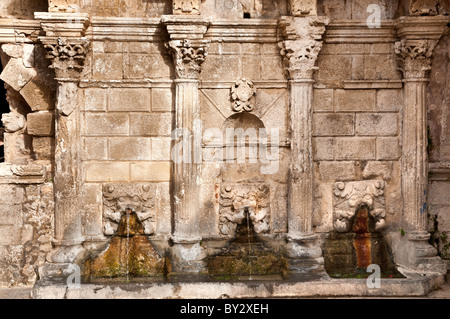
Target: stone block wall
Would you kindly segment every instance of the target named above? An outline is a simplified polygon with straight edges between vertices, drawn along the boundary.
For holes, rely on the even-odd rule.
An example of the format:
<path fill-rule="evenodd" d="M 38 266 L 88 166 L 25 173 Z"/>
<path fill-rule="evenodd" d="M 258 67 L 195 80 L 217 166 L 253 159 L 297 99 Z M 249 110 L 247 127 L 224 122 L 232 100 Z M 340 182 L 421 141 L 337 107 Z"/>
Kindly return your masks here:
<path fill-rule="evenodd" d="M 216 141 L 203 137 L 204 156 L 202 168 L 200 196 L 201 210 L 200 220 L 202 236 L 206 238 L 223 235 L 219 232 L 220 188 L 226 183 L 239 183 L 261 181 L 270 187 L 270 233 L 282 233 L 287 231 L 287 173 L 289 165 L 289 151 L 286 147 L 289 136 L 289 117 L 288 113 L 289 93 L 278 45 L 273 38 L 261 41 L 263 43 L 238 41 L 238 32 L 228 36 L 236 38 L 223 42 L 211 32 L 205 35 L 211 42 L 207 58 L 202 66 L 200 91 L 199 96 L 203 133 L 213 128 L 224 134 L 220 147 L 215 147 Z M 252 163 L 249 154 L 249 147 L 245 148 L 246 153 L 245 164 L 239 164 L 235 153 L 232 163 L 223 163 L 226 159 L 225 138 L 225 128 L 259 129 L 266 128 L 270 141 L 272 128 L 279 132 L 279 160 L 276 171 L 270 174 L 261 174 L 261 167 L 269 164 L 262 164 L 258 152 Z M 232 88 L 241 78 L 252 82 L 255 93 L 251 100 L 254 109 L 241 115 L 233 110 Z M 271 33 L 276 30 L 274 26 L 270 26 Z M 224 155 L 219 159 L 218 154 Z"/>
<path fill-rule="evenodd" d="M 84 82 L 80 99 L 82 107 L 83 175 L 84 234 L 88 240 L 103 239 L 102 220 L 102 185 L 106 183 L 125 183 L 148 182 L 156 184 L 157 202 L 155 206 L 157 211 L 157 234 L 164 235 L 170 234 L 170 204 L 169 183 L 171 171 L 170 157 L 173 108 L 173 90 L 170 82 L 171 66 L 167 51 L 160 42 L 148 42 L 94 41 L 84 73 Z"/>
<path fill-rule="evenodd" d="M 0 241 L 0 286 L 5 286 L 9 287 L 18 286 L 28 286 L 34 284 L 38 277 L 38 268 L 44 265 L 46 258 L 52 247 L 51 241 L 53 232 L 53 187 L 52 183 L 46 183 L 29 185 L 19 184 L 7 184 L 1 183 L 0 188 L 1 199 L 0 208 L 0 230 L 2 235 Z"/>
<path fill-rule="evenodd" d="M 384 40 L 380 38 L 373 42 L 358 37 L 335 40 L 334 35 L 325 33 L 325 44 L 318 59 L 319 70 L 316 74 L 316 81 L 313 98 L 313 153 L 314 159 L 316 192 L 314 221 L 317 232 L 327 232 L 333 229 L 333 183 L 340 181 L 381 180 L 385 182 L 386 209 L 388 229 L 394 232 L 401 218 L 401 205 L 400 172 L 402 113 L 403 97 L 401 75 L 396 66 L 393 45 L 386 36 Z M 361 30 L 363 38 L 365 30 Z M 327 6 L 333 4 L 326 2 Z"/>
<path fill-rule="evenodd" d="M 447 260 L 450 260 L 450 246 L 448 237 L 450 234 L 450 225 L 449 221 L 450 215 L 450 163 L 450 125 L 450 68 L 448 67 L 449 55 L 450 37 L 448 31 L 436 46 L 431 73 L 430 83 L 427 94 L 428 102 L 428 151 L 430 163 L 428 208 L 429 216 L 429 229 L 432 234 L 431 242 L 439 251 L 441 257 Z"/>
<path fill-rule="evenodd" d="M 79 57 L 84 63 L 81 79 L 70 79 L 78 88 L 75 112 L 63 115 L 71 118 L 67 122 L 55 108 L 55 75 L 44 58 L 46 54 L 37 37 L 41 27 L 38 22 L 35 30 L 15 32 L 11 37 L 20 41 L 2 46 L 1 57 L 4 68 L 1 79 L 6 82 L 11 113 L 5 115 L 7 163 L 0 168 L 0 212 L 3 216 L 0 221 L 0 285 L 28 285 L 36 279 L 35 269 L 43 264 L 52 239 L 53 193 L 51 178 L 33 165 L 42 165 L 52 173 L 55 158 L 70 166 L 66 172 L 63 164 L 58 168 L 65 173 L 81 169 L 73 188 L 61 192 L 81 203 L 66 216 L 76 219 L 81 214 L 82 235 L 69 237 L 69 246 L 80 239 L 89 250 L 89 243 L 105 243 L 105 185 L 127 190 L 127 185 L 138 185 L 154 191 L 154 231 L 150 239 L 165 244 L 174 231 L 175 197 L 171 188 L 180 177 L 173 174 L 171 133 L 176 124 L 176 90 L 188 82 L 189 89 L 179 95 L 189 107 L 196 108 L 198 102 L 203 134 L 210 128 L 223 132 L 225 128 L 278 129 L 279 156 L 276 161 L 277 169 L 270 174 L 262 174 L 259 154 L 246 155 L 246 163 L 225 163 L 220 151 L 224 151 L 224 139 L 213 145 L 206 137 L 202 141 L 203 160 L 198 175 L 199 216 L 191 219 L 199 224 L 198 236 L 207 241 L 225 241 L 220 226 L 224 199 L 233 188 L 242 191 L 244 197 L 256 192 L 270 213 L 263 223 L 267 223 L 271 237 L 283 241 L 289 230 L 288 221 L 294 229 L 299 222 L 309 223 L 308 219 L 288 219 L 289 179 L 312 180 L 306 175 L 300 178 L 289 176 L 292 164 L 308 160 L 308 143 L 300 145 L 302 159 L 293 158 L 292 130 L 291 106 L 309 107 L 308 99 L 297 98 L 308 95 L 307 84 L 312 86 L 312 148 L 314 187 L 312 230 L 324 236 L 334 229 L 336 183 L 357 182 L 384 192 L 379 202 L 385 212 L 386 232 L 397 233 L 404 223 L 401 188 L 403 111 L 405 102 L 403 76 L 398 70 L 394 45 L 399 39 L 393 19 L 404 14 L 405 3 L 401 1 L 362 0 L 356 1 L 318 0 L 318 14 L 329 17 L 313 81 L 292 78 L 299 70 L 286 68 L 288 40 L 279 38 L 294 36 L 288 22 L 279 17 L 289 14 L 287 2 L 262 0 L 242 1 L 201 1 L 200 17 L 209 17 L 211 22 L 200 21 L 196 30 L 209 25 L 203 39 L 209 42 L 204 61 L 197 62 L 202 71 L 193 78 L 182 78 L 173 64 L 176 60 L 165 45 L 169 37 L 177 37 L 177 27 L 188 20 L 160 20 L 161 15 L 172 14 L 171 1 L 116 0 L 112 1 L 79 0 L 81 11 L 89 15 L 90 24 L 82 35 L 90 40 L 86 61 L 82 52 Z M 448 34 L 437 45 L 428 87 L 430 179 L 428 204 L 432 239 L 444 258 L 447 254 L 446 237 L 450 232 L 448 190 L 449 181 L 448 104 Z M 65 131 L 54 124 L 75 125 L 65 132 L 80 134 L 71 141 L 80 141 L 81 157 L 78 163 L 78 150 L 73 146 L 74 158 L 72 162 L 55 154 L 55 133 Z M 10 1 L 3 1 L 0 7 L 0 17 L 33 18 L 33 11 L 48 11 L 39 0 L 32 6 L 21 0 L 13 10 Z M 238 98 L 232 92 L 245 82 L 251 89 L 247 102 L 253 106 L 251 111 L 238 112 L 232 107 Z M 382 26 L 373 30 L 364 25 L 369 3 L 381 7 Z M 59 208 L 58 240 L 65 241 L 64 209 Z M 296 140 L 307 141 L 310 133 L 297 125 Z M 180 217 L 189 220 L 191 212 L 181 212 Z M 303 116 L 301 126 L 309 123 L 309 115 Z M 63 186 L 62 178 L 54 188 Z M 47 33 L 46 42 L 54 41 Z M 40 22 L 48 22 L 43 14 Z M 211 154 L 214 160 L 205 160 Z"/>
<path fill-rule="evenodd" d="M 7 91 L 7 99 L 9 103 L 10 113 L 3 114 L 2 119 L 5 130 L 5 156 L 6 162 L 16 164 L 25 164 L 34 160 L 50 161 L 54 153 L 54 144 L 55 126 L 54 122 L 55 90 L 54 73 L 48 68 L 49 64 L 43 55 L 44 50 L 42 45 L 27 44 L 2 44 L 2 61 L 4 68 L 0 77 L 5 83 Z"/>

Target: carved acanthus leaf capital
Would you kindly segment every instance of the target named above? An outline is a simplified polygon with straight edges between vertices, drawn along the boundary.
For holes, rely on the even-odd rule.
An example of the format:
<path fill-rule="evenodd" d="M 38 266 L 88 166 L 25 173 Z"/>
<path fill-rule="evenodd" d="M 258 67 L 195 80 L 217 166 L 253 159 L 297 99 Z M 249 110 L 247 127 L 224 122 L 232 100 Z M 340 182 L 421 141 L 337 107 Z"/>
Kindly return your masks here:
<path fill-rule="evenodd" d="M 191 40 L 186 39 L 182 40 L 173 40 L 166 43 L 167 48 L 171 54 L 174 60 L 177 78 L 182 79 L 198 79 L 198 76 L 201 71 L 201 66 L 206 57 L 210 42 L 205 40 Z"/>
<path fill-rule="evenodd" d="M 317 58 L 322 46 L 322 42 L 309 39 L 311 40 L 297 41 L 286 41 L 278 43 L 281 49 L 280 53 L 283 57 L 286 69 L 289 74 L 289 79 L 311 79 L 314 71 L 318 69 L 315 65 Z"/>
<path fill-rule="evenodd" d="M 404 39 L 395 43 L 395 52 L 397 55 L 398 68 L 403 74 L 406 79 L 411 78 L 426 78 L 428 72 L 431 68 L 431 63 L 433 50 L 437 43 L 437 40 L 406 40 Z"/>
<path fill-rule="evenodd" d="M 47 51 L 46 57 L 52 61 L 52 65 L 50 67 L 55 69 L 57 78 L 78 79 L 84 66 L 84 62 L 88 51 L 89 40 L 85 38 L 69 38 L 59 37 L 55 39 L 51 38 L 43 39 L 42 40 Z"/>
<path fill-rule="evenodd" d="M 279 25 L 281 36 L 284 40 L 279 43 L 280 53 L 283 57 L 286 70 L 290 79 L 311 79 L 315 70 L 317 70 L 315 63 L 322 47 L 322 36 L 325 32 L 325 28 L 328 23 L 328 19 L 321 17 L 303 17 L 299 18 L 289 17 L 283 17 L 280 21 Z"/>

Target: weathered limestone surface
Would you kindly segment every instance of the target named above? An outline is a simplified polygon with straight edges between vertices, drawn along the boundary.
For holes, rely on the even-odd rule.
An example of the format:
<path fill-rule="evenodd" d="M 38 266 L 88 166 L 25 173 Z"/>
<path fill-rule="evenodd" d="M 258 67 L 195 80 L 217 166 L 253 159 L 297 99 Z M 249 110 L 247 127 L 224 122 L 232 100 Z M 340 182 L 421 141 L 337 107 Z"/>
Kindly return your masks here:
<path fill-rule="evenodd" d="M 286 0 L 206 1 L 77 0 L 5 1 L 0 4 L 1 79 L 5 84 L 10 111 L 2 115 L 5 162 L 0 165 L 0 225 L 0 285 L 33 285 L 38 270 L 40 277 L 67 275 L 74 265 L 83 265 L 83 260 L 104 250 L 114 235 L 125 206 L 135 206 L 142 231 L 162 257 L 171 257 L 172 275 L 207 273 L 206 260 L 228 246 L 244 217 L 251 219 L 256 236 L 271 248 L 285 250 L 291 274 L 323 269 L 323 246 L 331 232 L 346 231 L 361 205 L 369 206 L 369 214 L 389 242 L 396 263 L 423 272 L 446 272 L 440 257 L 449 258 L 445 239 L 450 231 L 448 208 L 449 149 L 448 34 L 441 35 L 449 21 L 446 1 L 321 0 L 315 1 Z M 259 296 L 283 296 L 283 292 L 262 292 Z M 226 135 L 227 129 L 237 129 L 244 134 Z M 381 25 L 374 27 L 366 24 L 379 18 Z M 242 137 L 243 145 L 230 145 Z M 298 294 L 312 293 L 300 288 Z"/>
<path fill-rule="evenodd" d="M 414 32 L 414 28 L 422 28 L 433 24 L 434 18 L 404 18 L 399 25 L 399 32 L 403 37 L 401 41 L 395 43 L 395 51 L 398 56 L 399 67 L 403 74 L 405 80 L 404 97 L 405 101 L 404 108 L 404 120 L 402 136 L 402 189 L 404 201 L 404 215 L 409 233 L 408 238 L 411 244 L 409 262 L 415 267 L 426 269 L 433 269 L 440 272 L 446 272 L 446 265 L 436 255 L 436 250 L 427 243 L 430 236 L 427 230 L 427 208 L 428 170 L 426 103 L 425 95 L 428 72 L 431 68 L 431 59 L 434 49 L 444 29 L 437 24 L 432 30 L 427 37 L 418 39 Z M 411 27 L 413 23 L 415 27 Z"/>
<path fill-rule="evenodd" d="M 312 81 L 313 72 L 318 68 L 314 65 L 322 47 L 322 35 L 328 22 L 323 16 L 318 18 L 286 18 L 282 20 L 280 25 L 285 39 L 280 45 L 286 67 L 286 71 L 290 84 L 290 118 L 291 140 L 291 161 L 288 180 L 288 242 L 287 246 L 288 254 L 292 261 L 289 266 L 292 272 L 303 272 L 307 269 L 321 269 L 323 261 L 321 250 L 315 241 L 315 236 L 312 231 L 313 190 L 312 113 Z M 298 8 L 299 3 L 293 1 L 291 10 L 294 15 L 315 14 L 315 8 Z"/>

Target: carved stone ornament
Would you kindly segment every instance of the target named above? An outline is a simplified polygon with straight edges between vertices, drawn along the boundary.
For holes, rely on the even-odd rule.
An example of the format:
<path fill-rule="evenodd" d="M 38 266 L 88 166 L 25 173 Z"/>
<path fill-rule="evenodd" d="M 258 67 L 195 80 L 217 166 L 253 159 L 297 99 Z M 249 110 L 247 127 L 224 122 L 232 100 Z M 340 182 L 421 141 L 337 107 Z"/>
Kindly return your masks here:
<path fill-rule="evenodd" d="M 290 0 L 291 4 L 291 14 L 294 16 L 316 15 L 317 15 L 317 0 Z"/>
<path fill-rule="evenodd" d="M 244 79 L 238 81 L 232 86 L 231 91 L 231 96 L 233 101 L 232 105 L 232 109 L 237 112 L 245 111 L 250 112 L 253 110 L 254 106 L 251 102 L 251 98 L 256 94 L 256 90 L 252 81 Z"/>
<path fill-rule="evenodd" d="M 438 8 L 439 0 L 412 0 L 412 2 L 410 5 L 410 15 L 437 15 L 438 13 Z"/>
<path fill-rule="evenodd" d="M 40 165 L 13 165 L 9 168 L 13 174 L 17 176 L 44 176 L 45 174 L 45 170 L 44 166 Z"/>
<path fill-rule="evenodd" d="M 84 63 L 88 49 L 88 40 L 84 38 L 70 39 L 60 37 L 53 43 L 45 40 L 44 47 L 46 48 L 47 52 L 46 58 L 50 59 L 53 62 L 51 67 L 55 69 L 57 73 L 59 71 L 67 76 L 71 77 L 71 70 L 75 70 L 76 72 L 80 72 L 83 68 Z"/>
<path fill-rule="evenodd" d="M 255 233 L 267 233 L 269 230 L 270 205 L 269 200 L 269 187 L 264 183 L 250 183 L 252 184 L 237 183 L 233 184 L 227 183 L 220 186 L 220 202 L 219 230 L 222 235 L 233 236 L 237 228 L 237 225 L 242 223 L 245 218 L 247 218 L 247 213 L 253 224 Z"/>
<path fill-rule="evenodd" d="M 300 18 L 292 17 L 283 17 L 279 22 L 279 34 L 280 38 L 285 40 L 279 42 L 280 53 L 283 57 L 286 70 L 290 79 L 311 79 L 315 70 L 318 70 L 315 66 L 316 61 L 322 46 L 322 36 L 329 21 L 326 17 L 304 17 Z"/>
<path fill-rule="evenodd" d="M 284 58 L 285 65 L 291 79 L 300 78 L 312 78 L 313 72 L 319 68 L 314 66 L 322 46 L 322 41 L 311 40 L 299 41 L 290 41 L 280 42 L 281 54 Z"/>
<path fill-rule="evenodd" d="M 363 205 L 367 206 L 369 210 L 369 214 L 374 218 L 375 224 L 375 230 L 380 230 L 384 228 L 385 224 L 385 216 L 384 181 L 374 180 L 370 181 L 344 182 L 338 182 L 334 184 L 334 223 L 335 230 L 339 232 L 347 232 L 350 230 L 351 222 L 356 213 L 357 209 Z"/>
<path fill-rule="evenodd" d="M 17 113 L 3 113 L 1 119 L 6 132 L 11 133 L 16 132 L 22 129 L 26 126 L 26 121 L 25 117 L 21 114 Z"/>
<path fill-rule="evenodd" d="M 181 14 L 196 15 L 200 14 L 200 0 L 186 0 L 188 1 L 182 0 L 173 0 L 172 4 L 173 6 L 173 14 Z"/>
<path fill-rule="evenodd" d="M 110 236 L 115 234 L 119 225 L 120 220 L 126 209 L 129 209 L 136 214 L 144 229 L 144 233 L 147 235 L 152 235 L 155 231 L 155 227 L 156 223 L 155 218 L 155 211 L 154 207 L 155 203 L 155 186 L 151 184 L 105 184 L 103 187 L 103 220 L 104 234 Z"/>
<path fill-rule="evenodd" d="M 63 12 L 72 13 L 77 11 L 77 0 L 49 0 L 49 12 Z"/>
<path fill-rule="evenodd" d="M 201 40 L 191 40 L 186 39 L 182 40 L 173 40 L 166 43 L 166 46 L 174 58 L 177 77 L 181 79 L 197 79 L 199 74 L 201 71 L 201 65 L 205 60 L 209 46 L 209 41 Z"/>
<path fill-rule="evenodd" d="M 434 48 L 437 42 L 434 40 L 402 40 L 395 43 L 395 52 L 397 55 L 397 60 L 399 69 L 403 74 L 405 78 L 425 78 L 427 73 L 431 68 L 431 60 Z"/>

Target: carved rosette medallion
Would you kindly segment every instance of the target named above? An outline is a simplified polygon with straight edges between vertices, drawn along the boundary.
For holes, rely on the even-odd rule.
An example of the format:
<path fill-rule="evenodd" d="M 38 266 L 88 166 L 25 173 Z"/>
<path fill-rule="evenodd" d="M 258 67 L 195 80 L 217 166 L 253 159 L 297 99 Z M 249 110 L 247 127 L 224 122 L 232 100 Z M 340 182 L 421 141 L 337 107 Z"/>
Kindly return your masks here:
<path fill-rule="evenodd" d="M 235 233 L 238 224 L 241 224 L 246 217 L 251 218 L 255 233 L 267 233 L 269 230 L 270 204 L 269 189 L 268 185 L 264 183 L 251 183 L 247 184 L 241 183 L 225 183 L 220 186 L 220 194 L 219 229 L 221 234 L 232 237 Z"/>
<path fill-rule="evenodd" d="M 173 40 L 166 43 L 166 47 L 172 55 L 174 59 L 175 63 L 175 67 L 177 78 L 182 79 L 198 79 L 198 76 L 201 71 L 201 66 L 205 59 L 207 55 L 207 51 L 209 47 L 209 41 L 203 40 L 191 40 L 185 39 L 183 40 Z"/>
<path fill-rule="evenodd" d="M 403 74 L 405 78 L 425 78 L 427 73 L 431 68 L 431 62 L 433 51 L 437 41 L 433 40 L 402 40 L 395 43 L 395 52 L 397 55 L 398 68 Z"/>
<path fill-rule="evenodd" d="M 347 232 L 350 230 L 351 222 L 357 211 L 362 205 L 366 205 L 368 207 L 369 213 L 374 219 L 375 223 L 375 230 L 380 230 L 384 228 L 385 224 L 385 210 L 384 187 L 385 185 L 383 181 L 375 180 L 371 181 L 343 182 L 338 182 L 334 184 L 334 227 L 337 232 Z"/>
<path fill-rule="evenodd" d="M 149 235 L 154 234 L 156 225 L 155 216 L 155 211 L 154 207 L 155 203 L 155 186 L 152 184 L 105 184 L 103 187 L 103 224 L 104 234 L 108 236 L 114 235 L 116 233 L 121 217 L 127 209 L 129 209 L 136 214 L 144 229 L 144 234 Z"/>
<path fill-rule="evenodd" d="M 256 90 L 254 86 L 253 82 L 245 79 L 241 79 L 234 84 L 231 89 L 231 96 L 233 101 L 232 105 L 232 109 L 236 112 L 240 112 L 245 111 L 250 112 L 254 109 L 254 105 L 251 102 L 252 97 L 256 94 Z"/>
<path fill-rule="evenodd" d="M 68 78 L 79 79 L 79 76 L 84 66 L 84 62 L 87 54 L 89 41 L 85 38 L 67 38 L 59 37 L 55 41 L 43 40 L 45 49 L 47 50 L 46 58 L 50 59 L 52 62 L 51 68 L 54 68 L 57 76 L 57 78 Z"/>

